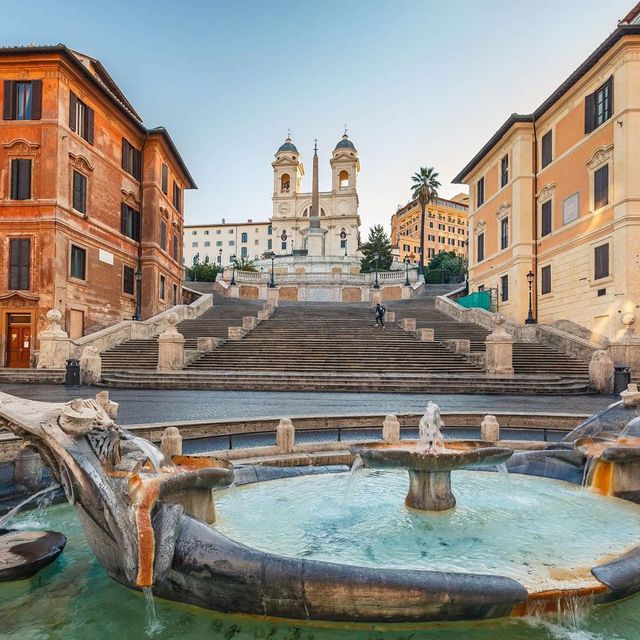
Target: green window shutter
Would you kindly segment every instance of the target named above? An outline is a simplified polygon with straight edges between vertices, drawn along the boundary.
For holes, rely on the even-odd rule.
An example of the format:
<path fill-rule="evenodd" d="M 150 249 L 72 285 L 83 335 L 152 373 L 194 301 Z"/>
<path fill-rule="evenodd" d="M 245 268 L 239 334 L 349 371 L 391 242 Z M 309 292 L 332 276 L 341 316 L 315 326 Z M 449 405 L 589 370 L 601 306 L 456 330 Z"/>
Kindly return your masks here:
<path fill-rule="evenodd" d="M 76 132 L 76 120 L 77 102 L 77 98 L 75 94 L 70 90 L 69 107 L 69 126 L 72 131 Z"/>
<path fill-rule="evenodd" d="M 6 79 L 3 83 L 3 116 L 4 120 L 10 120 L 15 119 L 14 112 L 13 114 L 14 108 L 14 82 Z"/>

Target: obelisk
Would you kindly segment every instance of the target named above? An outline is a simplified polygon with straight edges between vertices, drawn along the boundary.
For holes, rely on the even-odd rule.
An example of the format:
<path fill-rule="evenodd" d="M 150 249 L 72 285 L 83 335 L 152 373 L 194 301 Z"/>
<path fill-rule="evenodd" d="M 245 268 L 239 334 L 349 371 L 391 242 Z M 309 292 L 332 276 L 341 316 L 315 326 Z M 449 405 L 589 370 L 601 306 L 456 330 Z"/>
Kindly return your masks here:
<path fill-rule="evenodd" d="M 312 200 L 310 216 L 310 224 L 308 232 L 307 245 L 307 255 L 312 256 L 324 256 L 324 235 L 320 225 L 319 185 L 318 168 L 317 139 L 314 146 L 313 166 L 312 189 Z"/>

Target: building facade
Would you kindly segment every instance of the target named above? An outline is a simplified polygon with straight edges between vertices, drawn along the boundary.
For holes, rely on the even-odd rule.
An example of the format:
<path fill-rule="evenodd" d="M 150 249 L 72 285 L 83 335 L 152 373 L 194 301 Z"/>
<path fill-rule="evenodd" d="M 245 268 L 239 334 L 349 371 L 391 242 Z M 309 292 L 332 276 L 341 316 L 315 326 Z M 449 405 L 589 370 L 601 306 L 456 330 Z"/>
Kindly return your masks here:
<path fill-rule="evenodd" d="M 201 225 L 184 225 L 184 253 L 183 257 L 186 268 L 198 263 L 214 264 L 223 267 L 231 264 L 232 256 L 242 259 L 257 260 L 273 250 L 273 238 L 271 222 L 254 222 L 250 219 L 243 223 L 226 223 L 223 218 L 221 224 Z"/>
<path fill-rule="evenodd" d="M 612 338 L 621 327 L 619 319 L 625 311 L 637 311 L 640 299 L 640 100 L 640 28 L 637 7 L 575 72 L 531 115 L 512 115 L 453 181 L 468 184 L 471 192 L 469 278 L 470 290 L 497 288 L 498 306 L 509 317 L 522 323 L 529 315 L 529 286 L 526 275 L 531 271 L 531 316 L 541 323 L 570 320 L 593 332 Z"/>
<path fill-rule="evenodd" d="M 49 47 L 0 48 L 3 111 L 0 129 L 0 366 L 25 367 L 34 365 L 38 333 L 46 324 L 46 312 L 54 307 L 63 313 L 63 326 L 73 339 L 135 316 L 148 318 L 181 300 L 183 201 L 183 190 L 196 187 L 165 128 L 148 129 L 99 61 L 61 45 Z"/>
<path fill-rule="evenodd" d="M 424 243 L 425 249 L 425 264 L 440 251 L 452 251 L 466 258 L 467 254 L 468 226 L 468 206 L 465 202 L 467 198 L 466 194 L 461 194 L 450 200 L 439 198 L 428 205 L 425 217 Z M 399 261 L 403 261 L 407 256 L 411 263 L 418 264 L 420 252 L 420 230 L 421 208 L 420 204 L 416 198 L 396 211 L 391 218 L 391 242 Z"/>
<path fill-rule="evenodd" d="M 358 210 L 357 178 L 360 167 L 357 149 L 345 133 L 334 149 L 330 162 L 332 181 L 332 191 L 318 192 L 321 241 L 318 245 L 320 255 L 328 257 L 356 256 L 360 243 L 359 231 L 360 221 Z M 273 163 L 274 183 L 272 224 L 273 228 L 273 251 L 278 255 L 290 255 L 297 251 L 308 252 L 309 231 L 311 222 L 313 192 L 302 192 L 301 187 L 304 170 L 301 155 L 289 136 L 275 154 L 276 159 Z"/>

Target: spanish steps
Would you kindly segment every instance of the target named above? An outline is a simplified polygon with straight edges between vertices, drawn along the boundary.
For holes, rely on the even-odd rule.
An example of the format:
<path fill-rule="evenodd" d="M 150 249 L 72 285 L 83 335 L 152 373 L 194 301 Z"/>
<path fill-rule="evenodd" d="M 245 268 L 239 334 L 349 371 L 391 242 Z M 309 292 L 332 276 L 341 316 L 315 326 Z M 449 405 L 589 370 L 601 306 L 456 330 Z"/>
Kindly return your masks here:
<path fill-rule="evenodd" d="M 367 304 L 281 302 L 269 320 L 263 321 L 240 340 L 228 341 L 192 361 L 185 370 L 166 374 L 157 374 L 157 339 L 129 341 L 103 353 L 103 382 L 113 386 L 271 390 L 292 390 L 500 393 L 566 393 L 587 391 L 588 365 L 542 345 L 514 344 L 514 365 L 516 376 L 485 376 L 477 364 L 465 356 L 451 353 L 442 341 L 451 338 L 469 338 L 472 351 L 483 351 L 487 331 L 475 325 L 457 322 L 435 309 L 433 296 L 389 303 L 388 308 L 396 312 L 396 319 L 415 316 L 418 327 L 430 327 L 435 329 L 435 342 L 422 342 L 390 321 L 385 329 L 376 327 L 371 306 Z M 243 316 L 255 315 L 262 305 L 260 301 L 229 299 L 216 295 L 213 307 L 197 319 L 181 322 L 177 329 L 186 337 L 186 349 L 195 349 L 197 336 L 226 338 L 228 326 L 241 326 Z"/>

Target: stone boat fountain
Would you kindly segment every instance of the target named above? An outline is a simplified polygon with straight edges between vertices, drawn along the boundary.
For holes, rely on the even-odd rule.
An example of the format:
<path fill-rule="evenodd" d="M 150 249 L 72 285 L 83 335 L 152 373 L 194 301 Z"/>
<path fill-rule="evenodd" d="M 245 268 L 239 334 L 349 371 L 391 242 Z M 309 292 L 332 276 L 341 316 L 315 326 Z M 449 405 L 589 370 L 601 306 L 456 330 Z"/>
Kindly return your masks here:
<path fill-rule="evenodd" d="M 451 471 L 462 469 L 475 469 L 495 466 L 504 463 L 513 453 L 513 449 L 492 446 L 480 441 L 450 441 L 445 444 L 441 430 L 443 424 L 438 406 L 429 401 L 426 412 L 419 424 L 419 439 L 398 444 L 375 443 L 359 445 L 351 447 L 351 452 L 360 457 L 366 467 L 388 469 L 406 469 L 409 473 L 410 482 L 405 504 L 411 508 L 426 511 L 441 511 L 454 508 L 456 501 L 451 489 Z"/>

